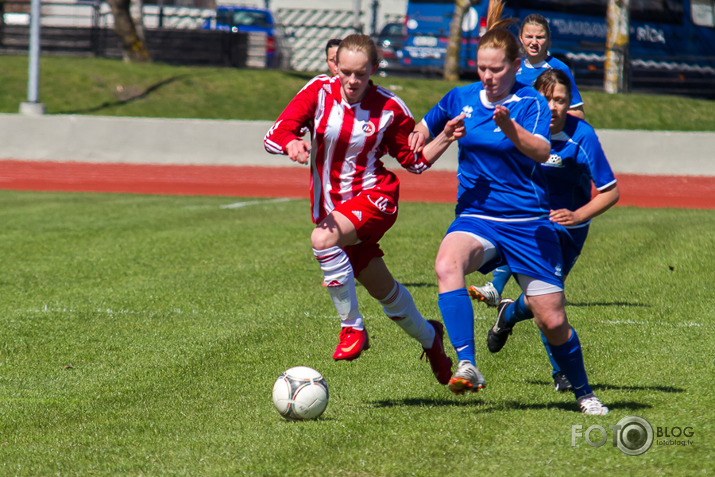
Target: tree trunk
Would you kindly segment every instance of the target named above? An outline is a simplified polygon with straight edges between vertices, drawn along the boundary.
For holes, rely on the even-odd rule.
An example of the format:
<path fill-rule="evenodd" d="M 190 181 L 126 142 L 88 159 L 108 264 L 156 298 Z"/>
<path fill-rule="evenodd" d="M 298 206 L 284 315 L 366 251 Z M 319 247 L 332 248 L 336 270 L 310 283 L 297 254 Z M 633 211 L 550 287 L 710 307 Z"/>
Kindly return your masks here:
<path fill-rule="evenodd" d="M 130 0 L 107 0 L 110 6 L 114 17 L 114 29 L 120 41 L 123 51 L 125 61 L 132 62 L 143 62 L 152 61 L 149 53 L 139 36 L 134 22 L 130 14 Z"/>
<path fill-rule="evenodd" d="M 629 8 L 630 0 L 609 0 L 607 15 L 607 22 L 608 30 L 606 42 L 606 57 L 604 67 L 604 90 L 611 94 L 628 92 L 629 74 Z"/>
<path fill-rule="evenodd" d="M 470 0 L 455 0 L 455 10 L 450 25 L 450 31 L 449 40 L 445 56 L 445 61 L 444 65 L 443 78 L 449 81 L 457 81 L 459 78 L 459 61 L 462 38 L 462 25 L 465 14 L 471 5 Z"/>

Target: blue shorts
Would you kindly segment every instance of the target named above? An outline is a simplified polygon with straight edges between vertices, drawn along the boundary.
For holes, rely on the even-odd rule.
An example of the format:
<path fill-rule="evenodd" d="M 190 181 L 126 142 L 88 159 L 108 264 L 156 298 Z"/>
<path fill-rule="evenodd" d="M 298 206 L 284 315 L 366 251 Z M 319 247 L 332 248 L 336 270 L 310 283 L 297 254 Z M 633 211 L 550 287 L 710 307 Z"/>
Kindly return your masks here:
<path fill-rule="evenodd" d="M 498 253 L 495 258 L 483 264 L 478 270 L 485 275 L 499 266 L 508 265 L 512 272 L 521 274 L 563 288 L 562 259 L 562 250 L 560 236 L 554 224 L 546 217 L 531 221 L 509 222 L 494 221 L 470 216 L 460 216 L 453 221 L 446 234 L 454 232 L 462 232 L 482 237 L 496 246 Z"/>
<path fill-rule="evenodd" d="M 587 237 L 589 229 L 589 225 L 578 227 L 568 228 L 555 224 L 561 240 L 563 261 L 563 277 L 567 277 L 581 253 Z"/>

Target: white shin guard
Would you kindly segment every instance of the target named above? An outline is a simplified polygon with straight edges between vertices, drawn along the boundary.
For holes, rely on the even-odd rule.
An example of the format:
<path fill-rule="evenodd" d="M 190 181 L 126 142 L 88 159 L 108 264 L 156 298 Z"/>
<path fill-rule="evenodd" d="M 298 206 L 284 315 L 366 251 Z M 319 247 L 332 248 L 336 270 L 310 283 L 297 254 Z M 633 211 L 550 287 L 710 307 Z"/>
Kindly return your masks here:
<path fill-rule="evenodd" d="M 358 309 L 354 272 L 347 256 L 340 247 L 335 246 L 324 250 L 313 249 L 314 254 L 319 263 L 324 275 L 324 280 L 341 321 L 341 327 L 351 326 L 359 330 L 364 329 L 363 319 Z"/>
<path fill-rule="evenodd" d="M 408 290 L 396 280 L 395 286 L 389 295 L 380 301 L 382 303 L 384 312 L 404 330 L 407 334 L 420 342 L 423 348 L 430 349 L 433 343 L 435 335 L 435 330 L 422 316 L 417 309 L 413 299 Z"/>

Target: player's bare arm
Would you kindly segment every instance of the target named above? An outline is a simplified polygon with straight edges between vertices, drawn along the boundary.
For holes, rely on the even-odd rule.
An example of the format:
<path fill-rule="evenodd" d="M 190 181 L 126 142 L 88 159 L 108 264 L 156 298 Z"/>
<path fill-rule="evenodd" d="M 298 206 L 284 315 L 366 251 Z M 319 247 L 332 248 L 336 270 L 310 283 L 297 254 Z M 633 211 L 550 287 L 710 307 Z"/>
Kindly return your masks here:
<path fill-rule="evenodd" d="M 425 160 L 431 164 L 433 164 L 448 148 L 454 141 L 464 137 L 465 133 L 465 128 L 463 120 L 465 116 L 462 114 L 448 121 L 445 126 L 442 132 L 424 148 L 423 153 Z"/>
<path fill-rule="evenodd" d="M 520 151 L 537 162 L 543 163 L 548 160 L 550 153 L 550 143 L 543 138 L 534 135 L 528 132 L 520 125 L 515 121 L 510 118 L 510 112 L 508 108 L 499 105 L 496 106 L 493 118 L 495 123 Z"/>
<path fill-rule="evenodd" d="M 426 126 L 421 122 L 416 124 L 413 132 L 409 136 L 409 140 L 410 150 L 415 153 L 421 152 L 428 141 L 431 137 L 429 132 Z"/>
<path fill-rule="evenodd" d="M 619 199 L 619 191 L 617 185 L 613 185 L 601 191 L 590 201 L 575 211 L 571 211 L 567 209 L 563 209 L 551 210 L 549 216 L 551 221 L 566 226 L 571 226 L 583 223 L 603 213 L 617 203 Z"/>

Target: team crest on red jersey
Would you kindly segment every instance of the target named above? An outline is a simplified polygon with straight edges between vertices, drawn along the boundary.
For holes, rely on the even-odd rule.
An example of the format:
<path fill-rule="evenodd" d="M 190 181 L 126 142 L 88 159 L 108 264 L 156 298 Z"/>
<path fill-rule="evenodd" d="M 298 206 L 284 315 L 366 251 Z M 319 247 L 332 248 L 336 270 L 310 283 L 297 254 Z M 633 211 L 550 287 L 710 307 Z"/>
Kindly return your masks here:
<path fill-rule="evenodd" d="M 373 123 L 368 121 L 368 122 L 363 123 L 362 127 L 362 131 L 364 132 L 366 136 L 372 136 L 376 131 L 375 127 Z"/>

